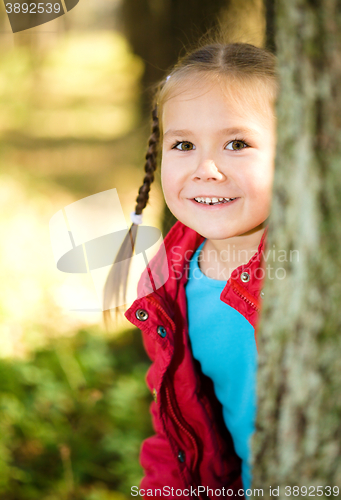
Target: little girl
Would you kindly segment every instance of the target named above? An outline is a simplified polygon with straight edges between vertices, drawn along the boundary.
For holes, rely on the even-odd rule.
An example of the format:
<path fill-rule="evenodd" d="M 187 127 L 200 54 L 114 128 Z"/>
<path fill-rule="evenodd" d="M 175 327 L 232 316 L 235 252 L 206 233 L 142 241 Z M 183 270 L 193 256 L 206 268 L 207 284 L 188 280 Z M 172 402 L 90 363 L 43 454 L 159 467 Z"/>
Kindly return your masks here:
<path fill-rule="evenodd" d="M 160 253 L 150 262 L 167 268 L 169 276 L 165 284 L 151 293 L 146 284 L 151 274 L 148 266 L 139 283 L 138 298 L 125 313 L 128 320 L 141 329 L 146 350 L 153 363 L 147 373 L 146 380 L 154 399 L 150 407 L 156 434 L 143 442 L 140 461 L 146 473 L 138 490 L 132 490 L 132 495 L 174 498 L 193 496 L 200 498 L 215 498 L 219 496 L 243 496 L 243 491 L 251 487 L 250 439 L 254 430 L 256 411 L 256 379 L 257 349 L 255 332 L 263 294 L 261 287 L 265 272 L 262 257 L 270 208 L 276 144 L 274 107 L 278 91 L 275 56 L 263 49 L 247 44 L 212 43 L 201 47 L 182 58 L 158 88 L 152 113 L 153 120 L 145 167 L 146 174 L 138 196 L 132 225 L 117 261 L 128 258 L 133 249 L 127 243 L 135 241 L 136 233 L 154 176 L 158 144 L 162 144 L 161 180 L 166 203 L 178 220 L 163 241 L 168 261 L 160 263 Z M 106 294 L 118 293 L 121 281 L 109 273 Z"/>

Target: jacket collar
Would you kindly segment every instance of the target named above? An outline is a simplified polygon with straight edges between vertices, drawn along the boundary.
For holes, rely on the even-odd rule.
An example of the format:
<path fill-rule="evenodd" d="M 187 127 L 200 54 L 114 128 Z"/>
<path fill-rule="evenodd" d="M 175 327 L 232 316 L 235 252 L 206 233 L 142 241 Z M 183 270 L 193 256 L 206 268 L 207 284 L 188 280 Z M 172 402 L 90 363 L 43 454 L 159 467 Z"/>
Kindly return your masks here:
<path fill-rule="evenodd" d="M 145 299 L 163 310 L 172 324 L 174 316 L 174 309 L 171 305 L 176 301 L 180 286 L 184 286 L 188 279 L 189 263 L 194 253 L 205 238 L 192 229 L 177 221 L 166 236 L 159 250 L 143 273 L 138 284 L 138 298 L 126 312 L 125 316 L 131 321 L 133 317 L 133 312 L 145 303 Z M 262 255 L 264 250 L 268 229 L 267 225 L 262 237 L 257 251 L 247 264 L 241 265 L 233 271 L 220 297 L 223 302 L 230 302 L 232 294 L 242 299 L 258 312 L 260 308 L 259 296 L 262 283 Z M 243 281 L 246 272 L 250 278 L 247 282 Z M 132 321 L 136 325 L 140 323 Z"/>

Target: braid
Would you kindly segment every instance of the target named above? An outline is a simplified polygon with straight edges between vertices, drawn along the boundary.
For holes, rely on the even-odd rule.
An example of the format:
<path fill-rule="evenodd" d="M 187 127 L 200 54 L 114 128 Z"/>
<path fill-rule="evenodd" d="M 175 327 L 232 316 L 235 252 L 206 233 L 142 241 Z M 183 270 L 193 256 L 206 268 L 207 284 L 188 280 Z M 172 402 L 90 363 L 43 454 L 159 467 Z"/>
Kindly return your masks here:
<path fill-rule="evenodd" d="M 146 174 L 143 180 L 143 183 L 139 190 L 136 200 L 137 203 L 135 209 L 135 214 L 141 214 L 143 210 L 146 206 L 149 198 L 150 185 L 154 180 L 154 173 L 157 167 L 156 158 L 157 160 L 157 149 L 159 141 L 160 134 L 159 125 L 159 120 L 157 114 L 157 106 L 156 104 L 152 112 L 152 116 L 153 120 L 152 125 L 152 132 L 149 138 L 148 145 L 148 149 L 145 157 L 146 161 L 144 169 L 145 169 Z"/>
<path fill-rule="evenodd" d="M 111 319 L 110 307 L 112 303 L 119 304 L 122 294 L 125 303 L 127 285 L 130 263 L 133 256 L 138 226 L 133 223 L 130 228 L 121 246 L 109 273 L 104 288 L 104 296 L 103 294 L 104 306 L 103 317 L 106 329 L 108 329 Z M 135 208 L 135 213 L 140 215 L 146 206 L 149 198 L 150 185 L 154 180 L 154 173 L 157 167 L 157 149 L 160 135 L 159 124 L 157 113 L 157 105 L 155 105 L 152 114 L 152 132 L 148 141 L 148 149 L 145 157 L 146 161 L 144 169 L 146 173 L 136 199 L 137 204 Z M 114 306 L 116 313 L 116 320 L 119 310 L 119 306 Z M 114 266 L 119 262 L 121 266 Z"/>

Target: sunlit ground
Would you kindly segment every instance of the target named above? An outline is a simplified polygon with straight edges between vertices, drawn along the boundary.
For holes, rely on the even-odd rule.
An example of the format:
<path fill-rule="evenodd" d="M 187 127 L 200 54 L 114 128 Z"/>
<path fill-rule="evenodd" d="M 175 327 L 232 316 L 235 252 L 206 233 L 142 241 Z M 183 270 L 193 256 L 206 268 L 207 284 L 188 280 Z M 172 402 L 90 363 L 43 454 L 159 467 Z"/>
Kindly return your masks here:
<path fill-rule="evenodd" d="M 0 129 L 2 137 L 2 152 L 0 162 L 0 222 L 2 238 L 0 265 L 3 286 L 0 290 L 1 314 L 2 318 L 0 357 L 24 356 L 31 350 L 46 344 L 49 338 L 64 335 L 71 335 L 84 324 L 97 324 L 103 327 L 101 313 L 76 313 L 69 310 L 75 296 L 84 297 L 85 302 L 94 293 L 90 275 L 68 275 L 57 270 L 52 251 L 49 230 L 49 220 L 60 209 L 87 196 L 113 188 L 117 189 L 128 225 L 143 174 L 146 127 L 136 128 L 139 121 L 139 81 L 143 68 L 141 61 L 129 51 L 129 46 L 120 34 L 108 32 L 97 32 L 93 34 L 63 35 L 37 64 L 34 54 L 22 46 L 0 55 Z M 150 204 L 145 211 L 144 224 L 159 226 L 163 200 L 159 185 L 155 184 L 151 192 Z M 119 330 L 131 325 L 123 319 L 119 325 Z"/>

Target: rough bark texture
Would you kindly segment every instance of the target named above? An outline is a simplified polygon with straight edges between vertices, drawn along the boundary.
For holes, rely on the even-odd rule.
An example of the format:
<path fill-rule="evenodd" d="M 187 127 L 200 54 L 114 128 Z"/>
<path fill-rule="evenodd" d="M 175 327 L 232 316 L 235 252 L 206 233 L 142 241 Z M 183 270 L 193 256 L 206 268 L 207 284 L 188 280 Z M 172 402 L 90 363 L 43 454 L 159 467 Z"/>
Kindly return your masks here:
<path fill-rule="evenodd" d="M 256 432 L 252 441 L 253 455 L 253 487 L 264 489 L 263 498 L 270 498 L 269 487 L 279 487 L 279 498 L 303 498 L 302 489 L 299 494 L 285 490 L 285 486 L 322 486 L 326 495 L 328 485 L 341 487 L 341 282 L 341 205 L 341 2 L 337 0 L 277 0 L 275 6 L 276 42 L 281 84 L 281 94 L 277 104 L 278 122 L 278 139 L 274 193 L 269 235 L 268 250 L 272 251 L 265 265 L 274 267 L 264 286 L 265 294 L 261 321 L 258 332 L 259 351 L 258 394 Z M 275 271 L 279 268 L 284 268 L 286 278 L 275 279 Z M 296 254 L 290 254 L 290 250 L 299 250 L 299 262 Z M 276 275 L 282 278 L 284 273 L 281 269 Z M 285 255 L 281 250 L 285 250 L 287 261 L 281 262 Z"/>

